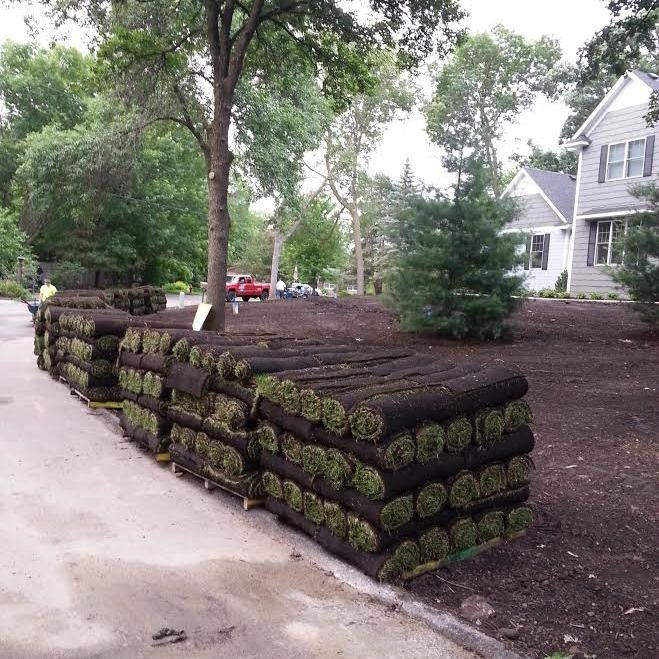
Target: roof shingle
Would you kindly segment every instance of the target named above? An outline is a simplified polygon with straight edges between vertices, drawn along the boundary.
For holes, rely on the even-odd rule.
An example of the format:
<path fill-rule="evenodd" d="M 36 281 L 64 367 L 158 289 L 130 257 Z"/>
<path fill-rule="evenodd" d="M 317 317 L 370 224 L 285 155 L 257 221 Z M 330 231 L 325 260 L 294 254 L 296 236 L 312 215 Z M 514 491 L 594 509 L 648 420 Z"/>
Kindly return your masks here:
<path fill-rule="evenodd" d="M 576 187 L 576 179 L 572 175 L 526 167 L 524 169 L 531 178 L 541 189 L 547 197 L 554 205 L 568 223 L 572 223 L 575 199 Z"/>

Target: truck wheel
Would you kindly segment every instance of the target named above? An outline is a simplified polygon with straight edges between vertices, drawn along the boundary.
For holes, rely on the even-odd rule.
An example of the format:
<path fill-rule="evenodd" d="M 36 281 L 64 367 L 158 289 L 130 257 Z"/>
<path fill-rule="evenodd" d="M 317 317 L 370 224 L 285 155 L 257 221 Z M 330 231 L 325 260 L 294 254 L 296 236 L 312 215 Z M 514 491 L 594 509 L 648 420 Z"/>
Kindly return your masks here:
<path fill-rule="evenodd" d="M 236 297 L 236 295 L 235 291 L 229 291 L 227 294 L 226 298 L 228 302 L 232 302 L 235 301 Z"/>
<path fill-rule="evenodd" d="M 250 298 L 249 296 L 243 296 L 240 298 L 244 301 L 242 302 L 247 302 L 251 299 Z"/>
<path fill-rule="evenodd" d="M 265 290 L 261 293 L 260 298 L 261 301 L 266 301 L 269 297 L 269 291 L 265 291 Z"/>

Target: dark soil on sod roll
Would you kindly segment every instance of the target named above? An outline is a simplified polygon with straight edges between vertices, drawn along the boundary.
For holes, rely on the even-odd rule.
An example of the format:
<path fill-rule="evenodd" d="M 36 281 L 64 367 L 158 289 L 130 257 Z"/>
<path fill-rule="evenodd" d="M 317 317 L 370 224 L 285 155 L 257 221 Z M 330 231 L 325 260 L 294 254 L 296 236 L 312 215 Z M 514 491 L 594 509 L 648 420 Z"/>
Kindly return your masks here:
<path fill-rule="evenodd" d="M 234 448 L 247 458 L 251 460 L 257 460 L 261 454 L 261 446 L 255 433 L 251 431 L 234 431 L 223 424 L 215 422 L 209 418 L 203 420 L 202 427 L 203 431 L 211 437 L 220 441 Z"/>
<path fill-rule="evenodd" d="M 177 362 L 173 362 L 170 366 L 167 376 L 167 387 L 171 389 L 176 389 L 196 397 L 200 397 L 208 390 L 209 374 L 202 369 L 194 367 L 186 363 Z"/>
<path fill-rule="evenodd" d="M 387 527 L 383 522 L 383 510 L 386 519 L 388 502 L 384 501 L 380 502 L 370 500 L 351 488 L 336 489 L 329 482 L 322 478 L 314 478 L 307 473 L 299 466 L 282 457 L 264 451 L 261 455 L 260 462 L 264 468 L 278 474 L 283 478 L 293 480 L 307 490 L 313 491 L 322 497 L 339 503 L 346 508 L 358 513 L 378 528 Z"/>
<path fill-rule="evenodd" d="M 524 454 L 533 450 L 534 442 L 533 435 L 528 427 L 524 427 L 503 437 L 500 442 L 484 447 L 469 446 L 459 455 L 445 453 L 439 460 L 423 464 L 416 463 L 394 472 L 381 471 L 367 465 L 363 467 L 378 481 L 377 494 L 372 498 L 385 499 L 407 492 L 420 486 L 429 481 L 446 479 L 465 469 L 472 470 L 493 461 L 519 454 Z"/>
<path fill-rule="evenodd" d="M 370 464 L 378 466 L 385 470 L 392 470 L 403 467 L 411 462 L 410 455 L 406 459 L 403 454 L 408 452 L 401 446 L 401 438 L 405 444 L 406 434 L 393 436 L 378 445 L 360 442 L 331 433 L 303 418 L 291 415 L 271 401 L 263 399 L 259 401 L 259 413 L 265 418 L 282 428 L 304 439 L 305 442 L 313 442 L 349 453 Z"/>
<path fill-rule="evenodd" d="M 267 496 L 265 503 L 265 508 L 278 517 L 281 521 L 289 524 L 301 530 L 308 535 L 315 538 L 320 527 L 315 524 L 301 513 L 295 510 L 283 501 L 271 496 Z"/>
<path fill-rule="evenodd" d="M 209 379 L 208 388 L 211 391 L 227 395 L 242 401 L 251 409 L 255 401 L 255 391 L 250 388 L 233 381 L 228 381 L 216 376 L 214 376 Z"/>
<path fill-rule="evenodd" d="M 143 394 L 136 398 L 136 402 L 141 406 L 163 415 L 167 414 L 169 404 L 167 401 Z"/>
<path fill-rule="evenodd" d="M 319 527 L 316 533 L 316 539 L 321 546 L 331 553 L 341 558 L 356 567 L 369 576 L 380 581 L 394 581 L 404 572 L 412 569 L 419 564 L 420 554 L 417 543 L 410 541 L 405 541 L 392 550 L 379 554 L 363 552 L 355 549 L 347 540 L 335 535 L 328 529 L 324 527 Z"/>
<path fill-rule="evenodd" d="M 167 411 L 167 417 L 173 422 L 193 429 L 196 431 L 201 431 L 204 419 L 202 415 L 187 410 L 175 404 L 169 404 Z"/>
<path fill-rule="evenodd" d="M 141 446 L 153 453 L 159 453 L 167 450 L 170 444 L 170 440 L 169 435 L 155 435 L 148 431 L 135 425 L 122 414 L 120 418 L 120 424 L 128 436 Z"/>

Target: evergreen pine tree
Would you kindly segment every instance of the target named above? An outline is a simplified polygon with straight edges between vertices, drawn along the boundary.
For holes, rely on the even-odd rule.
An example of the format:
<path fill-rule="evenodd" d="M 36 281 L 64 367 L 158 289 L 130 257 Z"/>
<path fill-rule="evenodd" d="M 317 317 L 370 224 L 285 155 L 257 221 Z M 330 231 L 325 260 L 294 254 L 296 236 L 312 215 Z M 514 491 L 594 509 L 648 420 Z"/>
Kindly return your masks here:
<path fill-rule="evenodd" d="M 484 339 L 501 337 L 504 329 L 504 321 L 514 310 L 517 301 L 512 297 L 521 292 L 523 277 L 511 273 L 511 268 L 520 261 L 517 247 L 524 238 L 520 233 L 500 233 L 514 215 L 514 208 L 507 201 L 494 198 L 487 193 L 482 172 L 477 167 L 459 198 L 452 200 L 426 200 L 417 195 L 408 199 L 404 220 L 398 224 L 395 257 L 389 272 L 390 303 L 399 313 L 402 330 L 423 331 L 459 337 L 475 336 Z"/>
<path fill-rule="evenodd" d="M 659 318 L 659 308 L 656 304 L 659 300 L 659 190 L 655 185 L 637 186 L 634 194 L 648 202 L 647 212 L 630 216 L 627 222 L 623 248 L 623 265 L 612 270 L 613 279 L 628 289 L 631 297 L 635 302 L 634 306 L 644 321 L 654 325 Z"/>

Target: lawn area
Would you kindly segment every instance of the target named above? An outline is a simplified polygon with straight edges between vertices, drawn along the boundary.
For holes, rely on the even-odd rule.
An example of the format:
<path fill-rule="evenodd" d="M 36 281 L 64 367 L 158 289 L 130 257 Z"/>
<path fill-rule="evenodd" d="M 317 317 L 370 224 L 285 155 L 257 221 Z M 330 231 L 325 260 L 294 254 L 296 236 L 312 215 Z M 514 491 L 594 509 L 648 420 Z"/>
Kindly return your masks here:
<path fill-rule="evenodd" d="M 394 317 L 374 298 L 344 298 L 268 302 L 264 305 L 241 305 L 238 316 L 228 316 L 230 329 L 258 329 L 335 341 L 389 345 L 410 345 L 434 355 L 458 360 L 499 361 L 518 364 L 530 381 L 529 399 L 535 414 L 536 449 L 533 454 L 537 470 L 532 481 L 532 502 L 536 517 L 535 527 L 521 540 L 503 545 L 455 567 L 418 578 L 408 588 L 437 607 L 457 610 L 466 595 L 483 594 L 497 612 L 481 625 L 483 630 L 508 642 L 514 649 L 539 655 L 559 651 L 579 656 L 618 657 L 654 657 L 653 605 L 657 598 L 652 579 L 656 544 L 656 512 L 659 508 L 656 477 L 659 371 L 659 338 L 640 323 L 627 305 L 551 300 L 527 301 L 512 319 L 511 339 L 501 343 L 461 342 L 400 334 Z"/>

